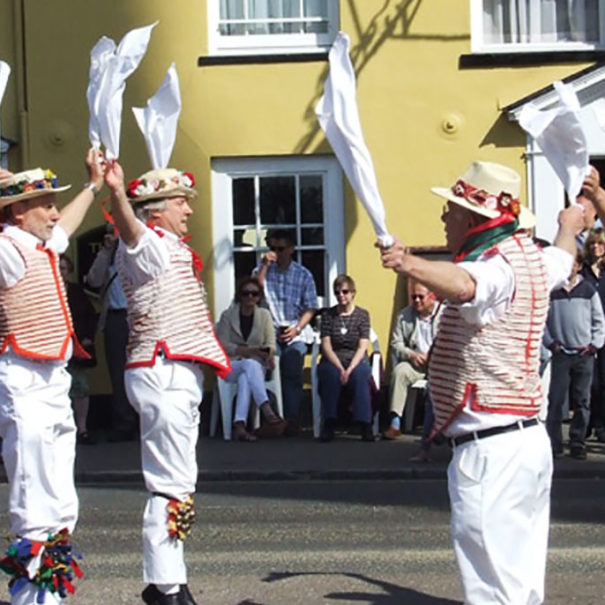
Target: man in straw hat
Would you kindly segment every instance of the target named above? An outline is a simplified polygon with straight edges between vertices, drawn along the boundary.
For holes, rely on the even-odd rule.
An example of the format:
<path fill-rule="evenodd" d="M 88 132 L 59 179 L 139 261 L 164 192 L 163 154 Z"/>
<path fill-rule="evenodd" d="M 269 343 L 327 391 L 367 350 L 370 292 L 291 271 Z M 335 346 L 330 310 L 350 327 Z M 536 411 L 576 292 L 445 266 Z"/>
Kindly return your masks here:
<path fill-rule="evenodd" d="M 86 160 L 90 181 L 73 200 L 60 211 L 56 208 L 56 195 L 71 186 L 60 186 L 55 175 L 49 170 L 36 169 L 12 175 L 0 180 L 0 198 L 4 227 L 0 240 L 0 432 L 3 443 L 3 459 L 9 482 L 9 507 L 11 532 L 15 537 L 0 565 L 12 577 L 9 583 L 12 604 L 60 603 L 68 592 L 73 592 L 72 577 L 81 573 L 72 558 L 70 535 L 76 524 L 78 502 L 73 479 L 76 431 L 68 393 L 71 381 L 65 367 L 71 355 L 87 356 L 75 337 L 64 288 L 58 269 L 58 255 L 67 248 L 69 236 L 77 229 L 103 182 L 104 169 L 97 152 L 89 150 Z"/>
<path fill-rule="evenodd" d="M 190 605 L 196 603 L 188 588 L 183 543 L 193 520 L 193 495 L 197 478 L 196 449 L 199 419 L 199 407 L 203 393 L 202 363 L 224 377 L 230 370 L 229 359 L 216 338 L 206 303 L 206 296 L 199 274 L 202 268 L 200 257 L 184 243 L 188 219 L 193 212 L 189 202 L 196 196 L 193 175 L 168 168 L 154 170 L 131 182 L 125 190 L 122 169 L 116 162 L 108 167 L 106 181 L 111 190 L 113 213 L 121 238 L 116 257 L 116 264 L 128 302 L 129 338 L 125 378 L 127 397 L 140 416 L 142 463 L 146 487 L 150 493 L 143 517 L 143 563 L 144 579 L 148 584 L 141 595 L 146 603 L 157 605 Z"/>
<path fill-rule="evenodd" d="M 527 212 L 519 204 L 520 178 L 515 171 L 495 163 L 474 162 L 451 188 L 433 188 L 433 192 L 447 200 L 442 213 L 448 247 L 454 256 L 454 262 L 428 261 L 409 254 L 400 242 L 381 252 L 383 266 L 413 278 L 447 301 L 429 361 L 428 380 L 435 417 L 433 436 L 443 434 L 452 444 L 453 456 L 448 471 L 453 543 L 462 582 L 465 602 L 480 605 L 487 603 L 538 603 L 543 602 L 552 461 L 550 443 L 543 424 L 537 418 L 543 396 L 538 371 L 540 344 L 547 314 L 549 290 L 564 283 L 571 270 L 575 248 L 575 236 L 582 226 L 582 211 L 574 206 L 560 212 L 556 244 L 542 252 L 518 227 L 520 214 Z"/>

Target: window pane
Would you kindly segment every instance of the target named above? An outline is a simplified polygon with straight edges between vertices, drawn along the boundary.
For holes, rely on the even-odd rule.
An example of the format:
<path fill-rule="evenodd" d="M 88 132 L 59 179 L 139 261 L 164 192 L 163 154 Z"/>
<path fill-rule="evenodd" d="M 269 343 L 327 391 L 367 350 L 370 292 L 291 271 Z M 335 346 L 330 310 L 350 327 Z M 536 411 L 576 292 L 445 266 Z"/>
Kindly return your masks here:
<path fill-rule="evenodd" d="M 300 185 L 301 223 L 319 223 L 323 222 L 323 180 L 321 175 L 306 175 L 300 177 L 299 181 Z"/>
<path fill-rule="evenodd" d="M 304 33 L 327 33 L 328 29 L 328 24 L 324 21 L 320 22 L 304 22 Z"/>
<path fill-rule="evenodd" d="M 327 20 L 328 12 L 328 2 L 325 0 L 304 0 L 304 16 L 321 17 Z"/>
<path fill-rule="evenodd" d="M 323 229 L 319 227 L 315 228 L 303 228 L 301 231 L 301 237 L 302 245 L 323 245 Z"/>
<path fill-rule="evenodd" d="M 542 1 L 534 0 L 483 0 L 483 17 L 484 37 L 486 44 L 500 44 L 575 42 L 599 43 L 599 0 L 585 0 L 581 1 L 559 0 Z"/>
<path fill-rule="evenodd" d="M 292 175 L 285 177 L 268 177 L 260 178 L 260 217 L 261 223 L 265 224 L 288 223 L 292 224 L 296 222 L 295 189 L 295 179 Z"/>
<path fill-rule="evenodd" d="M 254 183 L 254 178 L 234 178 L 232 186 L 233 206 L 233 219 L 234 225 L 251 224 L 255 224 Z"/>
<path fill-rule="evenodd" d="M 231 19 L 240 19 L 244 18 L 244 0 L 220 0 L 220 20 Z"/>
<path fill-rule="evenodd" d="M 234 252 L 234 262 L 235 284 L 243 277 L 251 274 L 253 269 L 256 267 L 256 254 L 253 252 Z"/>
<path fill-rule="evenodd" d="M 306 251 L 301 253 L 301 259 L 302 263 L 313 275 L 315 282 L 318 297 L 319 296 L 325 296 L 325 278 L 324 261 L 325 253 L 322 251 Z"/>

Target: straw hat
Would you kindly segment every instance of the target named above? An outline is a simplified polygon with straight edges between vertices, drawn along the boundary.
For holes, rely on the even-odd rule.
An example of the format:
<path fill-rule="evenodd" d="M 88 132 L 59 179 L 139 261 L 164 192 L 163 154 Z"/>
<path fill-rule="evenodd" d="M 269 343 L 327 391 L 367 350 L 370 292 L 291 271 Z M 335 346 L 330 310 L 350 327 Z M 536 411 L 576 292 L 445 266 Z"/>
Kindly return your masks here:
<path fill-rule="evenodd" d="M 452 187 L 448 188 L 433 187 L 432 192 L 448 200 L 483 216 L 494 219 L 504 213 L 508 213 L 517 216 L 524 229 L 531 228 L 535 223 L 535 217 L 526 207 L 521 205 L 519 201 L 521 178 L 517 172 L 506 166 L 492 162 L 474 161 Z"/>
<path fill-rule="evenodd" d="M 47 169 L 36 168 L 34 169 L 14 174 L 8 178 L 0 181 L 0 209 L 18 201 L 30 199 L 51 193 L 57 193 L 69 189 L 72 185 L 59 186 L 56 175 L 51 171 Z"/>
<path fill-rule="evenodd" d="M 184 196 L 190 199 L 197 196 L 197 191 L 193 188 L 195 185 L 195 180 L 193 174 L 186 172 L 181 172 L 173 168 L 154 169 L 129 182 L 127 189 L 127 196 L 133 204 L 155 199 L 159 200 L 173 197 Z"/>

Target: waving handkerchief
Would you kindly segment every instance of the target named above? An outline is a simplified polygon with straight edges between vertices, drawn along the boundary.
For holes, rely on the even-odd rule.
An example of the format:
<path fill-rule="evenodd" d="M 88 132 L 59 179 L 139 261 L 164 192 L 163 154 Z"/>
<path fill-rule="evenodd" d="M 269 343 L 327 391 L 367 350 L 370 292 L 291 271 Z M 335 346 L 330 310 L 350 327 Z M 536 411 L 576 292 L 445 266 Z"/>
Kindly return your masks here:
<path fill-rule="evenodd" d="M 557 107 L 547 110 L 540 110 L 534 105 L 530 103 L 524 107 L 519 117 L 519 123 L 524 130 L 534 137 L 566 190 L 572 204 L 581 190 L 583 182 L 589 168 L 589 158 L 586 139 L 578 117 L 580 106 L 574 88 L 559 81 L 554 83 L 554 87 L 559 97 L 559 103 Z"/>
<path fill-rule="evenodd" d="M 329 74 L 324 84 L 324 92 L 315 109 L 320 125 L 332 147 L 335 154 L 352 187 L 364 206 L 372 222 L 375 231 L 382 245 L 386 247 L 392 244 L 393 240 L 386 227 L 384 205 L 379 192 L 374 168 L 370 153 L 364 141 L 356 99 L 356 83 L 354 70 L 349 57 L 349 37 L 342 32 L 338 33 L 329 54 Z"/>
<path fill-rule="evenodd" d="M 134 114 L 139 127 L 144 136 L 153 169 L 167 168 L 170 159 L 175 141 L 179 115 L 181 108 L 181 100 L 178 76 L 174 62 L 169 68 L 163 81 L 155 95 L 149 99 L 145 108 L 132 108 Z"/>
<path fill-rule="evenodd" d="M 0 103 L 1 105 L 5 91 L 9 76 L 11 72 L 10 66 L 4 61 L 0 61 Z"/>
<path fill-rule="evenodd" d="M 158 23 L 132 30 L 125 35 L 117 47 L 112 39 L 103 36 L 91 51 L 91 62 L 87 95 L 90 113 L 89 134 L 91 145 L 98 148 L 101 144 L 105 147 L 107 159 L 119 158 L 120 135 L 123 93 L 125 88 L 125 81 L 138 66 L 147 49 L 153 27 Z"/>

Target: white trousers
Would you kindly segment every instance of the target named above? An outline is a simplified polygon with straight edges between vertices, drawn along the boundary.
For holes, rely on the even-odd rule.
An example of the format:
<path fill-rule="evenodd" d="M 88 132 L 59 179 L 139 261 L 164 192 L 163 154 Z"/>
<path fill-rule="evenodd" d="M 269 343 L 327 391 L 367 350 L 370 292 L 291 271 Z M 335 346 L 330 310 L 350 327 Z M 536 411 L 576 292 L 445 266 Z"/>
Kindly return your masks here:
<path fill-rule="evenodd" d="M 167 524 L 167 498 L 153 494 L 154 492 L 182 500 L 194 492 L 197 478 L 196 446 L 200 419 L 199 408 L 203 395 L 203 375 L 200 366 L 187 362 L 173 361 L 158 357 L 154 366 L 130 369 L 125 372 L 125 385 L 128 398 L 140 417 L 142 466 L 146 488 L 151 493 L 146 505 L 143 518 L 143 574 L 145 582 L 156 584 L 185 584 L 187 580 L 182 541 L 169 538 Z"/>
<path fill-rule="evenodd" d="M 454 549 L 461 577 L 465 603 L 476 605 L 500 604 L 521 605 L 542 603 L 544 599 L 544 586 L 550 511 L 550 491 L 552 472 L 552 460 L 549 438 L 542 423 L 539 425 L 469 442 L 455 448 L 448 470 L 448 484 L 451 507 L 451 527 Z"/>
<path fill-rule="evenodd" d="M 75 526 L 78 512 L 78 501 L 74 483 L 75 438 L 76 431 L 68 393 L 72 379 L 63 365 L 32 361 L 8 353 L 0 356 L 0 435 L 3 441 L 2 453 L 9 483 L 9 502 L 10 532 L 16 536 L 44 542 L 49 534 L 65 528 L 72 532 Z"/>
<path fill-rule="evenodd" d="M 237 383 L 238 389 L 237 388 L 236 408 L 234 417 L 234 421 L 247 421 L 251 395 L 257 407 L 269 400 L 265 385 L 265 369 L 261 363 L 254 359 L 231 360 L 232 372 L 227 376 L 226 381 L 232 383 Z"/>

